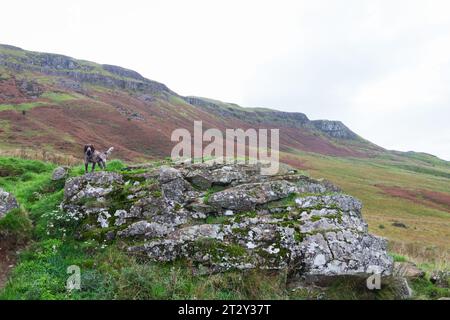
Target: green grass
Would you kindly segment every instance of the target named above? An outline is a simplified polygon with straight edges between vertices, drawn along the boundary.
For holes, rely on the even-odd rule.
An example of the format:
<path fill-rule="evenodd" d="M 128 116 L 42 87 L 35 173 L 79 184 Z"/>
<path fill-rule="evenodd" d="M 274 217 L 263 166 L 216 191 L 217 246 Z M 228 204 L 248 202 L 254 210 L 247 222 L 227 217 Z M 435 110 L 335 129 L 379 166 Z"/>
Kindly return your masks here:
<path fill-rule="evenodd" d="M 26 54 L 25 51 L 19 50 L 14 49 L 16 48 L 7 47 L 9 46 L 4 46 L 0 45 L 0 54 L 7 55 L 9 59 L 24 58 L 26 58 Z"/>
<path fill-rule="evenodd" d="M 6 70 L 1 67 L 0 68 L 0 81 L 2 81 L 10 79 L 10 77 L 11 77 L 9 73 L 5 71 Z"/>
<path fill-rule="evenodd" d="M 41 95 L 41 97 L 49 100 L 54 103 L 59 104 L 68 101 L 78 99 L 74 95 L 61 92 L 45 92 L 45 93 Z"/>
<path fill-rule="evenodd" d="M 0 239 L 7 239 L 12 240 L 17 243 L 24 243 L 31 238 L 32 228 L 32 223 L 29 217 L 27 212 L 22 208 L 10 210 L 0 221 Z"/>
<path fill-rule="evenodd" d="M 396 262 L 404 262 L 408 261 L 407 257 L 394 253 L 389 254 L 391 255 L 395 263 Z"/>
<path fill-rule="evenodd" d="M 47 103 L 38 101 L 40 102 L 32 102 L 17 104 L 0 104 L 0 111 L 6 111 L 10 110 L 21 111 L 25 111 L 38 107 L 47 105 Z"/>
<path fill-rule="evenodd" d="M 194 275 L 193 266 L 186 261 L 178 261 L 171 263 L 145 262 L 124 252 L 120 240 L 110 243 L 94 240 L 76 240 L 76 233 L 79 229 L 79 224 L 58 209 L 63 197 L 63 183 L 51 181 L 51 174 L 55 166 L 37 161 L 0 157 L 0 186 L 16 195 L 23 208 L 9 212 L 5 220 L 0 220 L 0 232 L 5 231 L 18 234 L 25 239 L 32 239 L 28 247 L 20 254 L 18 264 L 13 270 L 4 289 L 0 291 L 0 299 L 238 299 L 391 299 L 396 297 L 392 287 L 388 285 L 382 291 L 372 292 L 365 289 L 359 282 L 339 280 L 331 283 L 328 289 L 307 291 L 300 289 L 293 291 L 287 287 L 287 270 L 276 272 L 260 270 L 246 271 L 232 271 L 224 273 L 200 276 Z M 411 284 L 420 299 L 432 299 L 448 295 L 448 290 L 435 287 L 427 278 Z M 67 268 L 72 265 L 80 266 L 82 290 L 67 291 L 65 287 L 68 276 Z M 109 161 L 107 170 L 120 172 L 126 165 L 119 161 Z M 70 176 L 75 176 L 85 173 L 82 165 L 70 169 Z M 226 217 L 209 217 L 205 223 L 222 223 L 226 221 Z M 391 253 L 396 261 L 406 261 L 408 257 L 395 253 Z M 244 254 L 245 250 L 236 246 L 234 254 Z M 208 193 L 218 192 L 218 188 L 211 188 Z"/>
<path fill-rule="evenodd" d="M 246 273 L 232 272 L 220 275 L 201 276 L 194 276 L 190 267 L 182 262 L 163 264 L 138 262 L 132 257 L 125 254 L 115 246 L 104 248 L 94 241 L 86 242 L 63 241 L 56 239 L 50 239 L 37 243 L 21 255 L 19 264 L 14 270 L 11 278 L 4 290 L 0 295 L 0 299 L 183 299 L 262 299 L 288 299 L 288 293 L 284 286 L 283 277 L 255 271 Z M 67 277 L 66 269 L 71 265 L 78 265 L 81 270 L 81 290 L 76 290 L 71 293 L 67 292 L 65 288 Z"/>
<path fill-rule="evenodd" d="M 45 101 L 36 101 L 34 102 L 29 102 L 17 104 L 0 104 L 0 111 L 6 111 L 10 110 L 21 111 L 27 111 L 37 107 L 46 106 L 50 104 Z M 78 99 L 79 97 L 70 94 L 59 92 L 46 92 L 39 97 L 50 101 L 50 103 L 58 105 L 67 101 Z"/>
<path fill-rule="evenodd" d="M 207 192 L 206 193 L 203 199 L 203 202 L 206 204 L 208 204 L 210 197 L 215 193 L 223 190 L 224 188 L 220 186 L 214 186 L 205 191 Z"/>
<path fill-rule="evenodd" d="M 207 217 L 205 221 L 206 224 L 222 224 L 230 220 L 230 217 L 224 216 L 211 216 L 211 215 Z"/>
<path fill-rule="evenodd" d="M 107 164 L 106 171 L 115 172 L 121 172 L 126 166 L 122 161 L 118 160 L 111 160 L 113 161 L 108 161 Z M 141 171 L 144 172 L 146 171 Z"/>
<path fill-rule="evenodd" d="M 398 299 L 398 294 L 396 291 L 396 286 L 388 281 L 382 281 L 381 290 L 375 290 L 371 291 L 366 288 L 366 279 L 354 277 L 343 277 L 335 280 L 328 284 L 327 290 L 316 289 L 309 293 L 309 295 L 316 299 L 337 300 L 387 300 Z"/>
<path fill-rule="evenodd" d="M 126 171 L 122 170 L 127 167 L 126 166 L 121 160 L 118 160 L 114 159 L 116 160 L 107 161 L 106 167 L 106 171 L 111 172 L 135 173 L 139 173 L 140 171 Z M 71 167 L 70 172 L 70 176 L 79 176 L 84 174 L 85 173 L 85 169 L 84 165 L 79 165 L 77 166 Z M 97 165 L 95 171 L 97 171 L 102 170 Z M 89 167 L 89 172 L 91 172 L 91 164 Z M 145 170 L 141 171 L 145 172 Z"/>
<path fill-rule="evenodd" d="M 410 284 L 413 291 L 416 299 L 438 299 L 444 297 L 450 297 L 450 288 L 444 288 L 438 287 L 431 282 L 426 276 L 425 278 L 412 280 Z"/>
<path fill-rule="evenodd" d="M 291 193 L 285 198 L 284 198 L 281 200 L 272 201 L 269 205 L 269 207 L 273 208 L 282 207 L 291 207 L 296 205 L 295 203 L 295 199 L 300 196 L 299 194 L 295 193 Z M 304 194 L 300 195 L 303 196 L 307 196 Z"/>
<path fill-rule="evenodd" d="M 17 159 L 18 158 L 0 158 L 0 187 L 4 188 L 5 190 L 13 193 L 21 204 L 28 210 L 30 205 L 31 205 L 42 195 L 46 193 L 53 193 L 56 187 L 56 183 L 51 181 L 51 175 L 53 170 L 56 166 L 52 164 L 38 161 Z"/>
<path fill-rule="evenodd" d="M 431 175 L 439 177 L 450 178 L 450 172 L 443 171 L 421 166 L 413 165 L 399 165 L 395 166 L 397 167 L 404 170 L 413 172 L 418 173 L 422 173 L 424 174 Z"/>

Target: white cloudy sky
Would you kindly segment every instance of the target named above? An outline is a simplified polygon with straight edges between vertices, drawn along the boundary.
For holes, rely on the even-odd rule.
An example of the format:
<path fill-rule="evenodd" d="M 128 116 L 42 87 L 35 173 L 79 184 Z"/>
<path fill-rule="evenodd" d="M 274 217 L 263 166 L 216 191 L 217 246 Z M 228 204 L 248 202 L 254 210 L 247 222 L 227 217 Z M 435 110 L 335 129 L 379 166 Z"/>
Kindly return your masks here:
<path fill-rule="evenodd" d="M 386 148 L 429 152 L 450 161 L 450 0 L 318 0 L 300 1 L 226 0 L 96 1 L 92 0 L 62 1 L 53 0 L 35 1 L 14 0 L 1 3 L 0 42 L 19 46 L 30 50 L 60 53 L 87 60 L 118 65 L 136 70 L 147 77 L 164 83 L 179 94 L 204 96 L 249 106 L 273 107 L 280 110 L 304 112 L 312 119 L 340 119 L 360 135 Z"/>

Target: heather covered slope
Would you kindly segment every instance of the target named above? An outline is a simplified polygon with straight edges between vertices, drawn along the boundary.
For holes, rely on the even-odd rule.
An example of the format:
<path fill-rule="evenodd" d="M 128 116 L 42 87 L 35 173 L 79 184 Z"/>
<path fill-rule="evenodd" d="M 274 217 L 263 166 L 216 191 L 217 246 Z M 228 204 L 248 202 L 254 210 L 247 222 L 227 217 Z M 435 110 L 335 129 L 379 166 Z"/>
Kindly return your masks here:
<path fill-rule="evenodd" d="M 313 122 L 303 113 L 287 113 L 274 110 L 243 108 L 237 105 L 199 97 L 182 97 L 162 84 L 145 78 L 133 71 L 109 65 L 102 65 L 58 55 L 26 51 L 13 47 L 0 45 L 0 154 L 33 155 L 45 158 L 55 153 L 81 158 L 80 146 L 89 141 L 100 148 L 115 147 L 114 157 L 134 162 L 150 158 L 163 158 L 169 156 L 173 145 L 170 141 L 171 132 L 177 128 L 192 129 L 194 120 L 203 120 L 203 128 L 280 128 L 281 160 L 295 167 L 307 170 L 314 177 L 325 177 L 339 185 L 344 192 L 360 198 L 364 202 L 363 214 L 372 233 L 387 237 L 406 254 L 428 261 L 441 261 L 448 257 L 450 238 L 450 163 L 431 156 L 417 153 L 403 153 L 387 151 L 363 139 L 339 122 L 322 120 Z M 392 224 L 407 226 L 399 227 Z"/>
<path fill-rule="evenodd" d="M 0 140 L 4 148 L 37 147 L 78 155 L 80 143 L 87 141 L 105 147 L 114 144 L 120 157 L 131 160 L 137 157 L 162 157 L 168 155 L 173 145 L 170 141 L 171 132 L 178 127 L 192 129 L 194 120 L 202 120 L 204 128 L 281 128 L 281 149 L 293 148 L 327 155 L 363 157 L 383 150 L 359 137 L 344 125 L 336 121 L 310 121 L 303 113 L 289 113 L 266 109 L 247 109 L 236 105 L 203 98 L 182 97 L 160 83 L 144 78 L 136 72 L 109 65 L 102 65 L 53 54 L 31 52 L 4 45 L 0 47 L 0 117 L 2 125 Z"/>

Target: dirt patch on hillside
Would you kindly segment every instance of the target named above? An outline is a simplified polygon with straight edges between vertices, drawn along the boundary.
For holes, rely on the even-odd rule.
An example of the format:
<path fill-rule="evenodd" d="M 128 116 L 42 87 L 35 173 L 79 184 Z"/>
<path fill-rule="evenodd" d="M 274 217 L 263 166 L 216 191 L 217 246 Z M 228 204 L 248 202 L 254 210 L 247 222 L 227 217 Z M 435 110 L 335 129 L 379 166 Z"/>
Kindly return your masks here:
<path fill-rule="evenodd" d="M 0 239 L 0 289 L 5 286 L 9 276 L 10 272 L 15 264 L 17 260 L 17 252 L 22 248 L 15 243 L 4 239 Z"/>
<path fill-rule="evenodd" d="M 406 199 L 415 203 L 431 207 L 440 210 L 445 211 L 450 213 L 450 194 L 422 189 L 407 189 L 400 187 L 396 186 L 374 185 L 379 188 L 386 194 L 395 197 Z"/>

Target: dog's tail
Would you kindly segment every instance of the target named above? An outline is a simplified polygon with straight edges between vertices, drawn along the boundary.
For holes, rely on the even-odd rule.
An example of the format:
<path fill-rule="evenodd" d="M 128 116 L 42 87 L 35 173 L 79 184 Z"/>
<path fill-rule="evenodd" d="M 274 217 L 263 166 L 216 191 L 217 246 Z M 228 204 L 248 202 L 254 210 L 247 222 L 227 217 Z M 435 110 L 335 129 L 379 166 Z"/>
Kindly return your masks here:
<path fill-rule="evenodd" d="M 114 147 L 112 147 L 108 149 L 105 153 L 108 157 L 109 155 L 114 149 Z"/>

